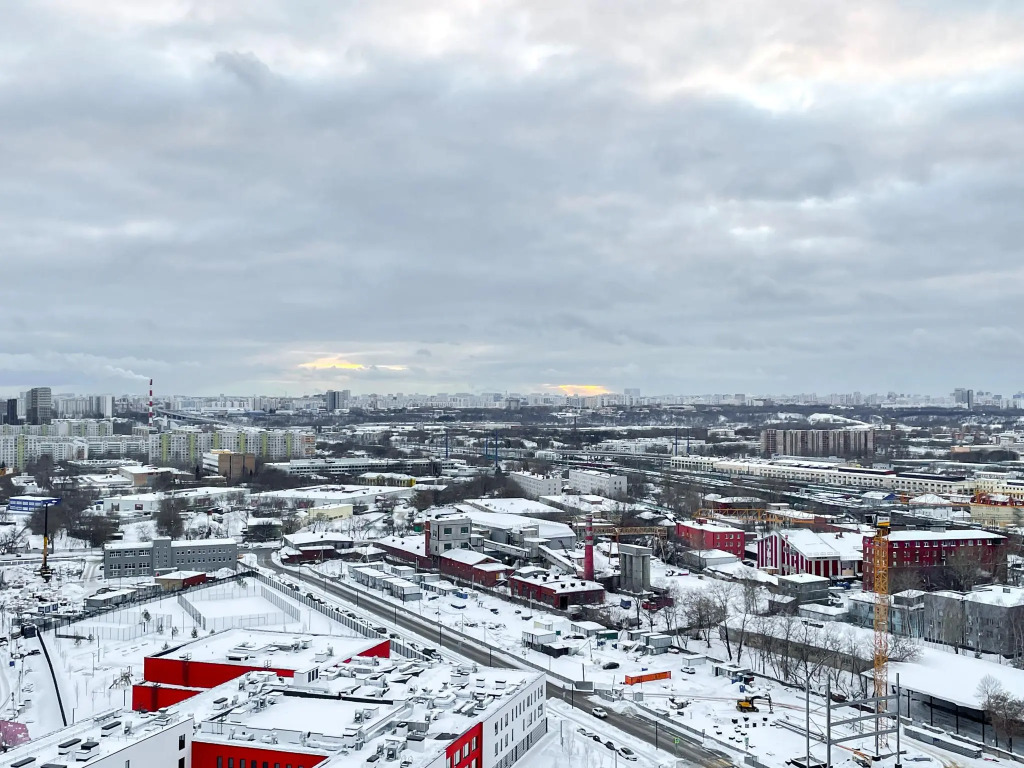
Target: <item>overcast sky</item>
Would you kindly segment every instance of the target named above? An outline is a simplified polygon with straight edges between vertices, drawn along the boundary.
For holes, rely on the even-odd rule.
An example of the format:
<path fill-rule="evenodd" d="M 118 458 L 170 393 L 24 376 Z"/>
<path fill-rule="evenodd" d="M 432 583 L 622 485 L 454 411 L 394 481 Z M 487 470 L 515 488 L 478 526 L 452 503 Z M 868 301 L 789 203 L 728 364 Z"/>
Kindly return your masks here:
<path fill-rule="evenodd" d="M 57 390 L 141 392 L 152 375 L 158 392 L 295 394 L 338 387 L 360 392 L 533 391 L 565 384 L 640 388 L 646 393 L 887 391 L 943 393 L 962 385 L 1010 394 L 1023 388 L 1024 2 L 727 2 L 323 0 L 6 0 L 0 35 L 0 393 L 49 384 Z"/>

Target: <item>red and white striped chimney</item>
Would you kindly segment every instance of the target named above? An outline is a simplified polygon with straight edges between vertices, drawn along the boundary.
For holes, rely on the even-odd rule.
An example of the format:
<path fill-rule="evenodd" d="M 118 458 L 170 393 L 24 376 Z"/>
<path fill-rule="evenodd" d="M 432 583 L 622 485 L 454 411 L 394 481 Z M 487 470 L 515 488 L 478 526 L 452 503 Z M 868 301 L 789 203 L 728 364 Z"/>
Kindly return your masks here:
<path fill-rule="evenodd" d="M 149 421 L 149 427 L 152 429 L 154 425 L 153 396 L 153 381 L 152 377 L 149 381 L 149 399 L 148 403 L 149 407 L 148 411 Z"/>

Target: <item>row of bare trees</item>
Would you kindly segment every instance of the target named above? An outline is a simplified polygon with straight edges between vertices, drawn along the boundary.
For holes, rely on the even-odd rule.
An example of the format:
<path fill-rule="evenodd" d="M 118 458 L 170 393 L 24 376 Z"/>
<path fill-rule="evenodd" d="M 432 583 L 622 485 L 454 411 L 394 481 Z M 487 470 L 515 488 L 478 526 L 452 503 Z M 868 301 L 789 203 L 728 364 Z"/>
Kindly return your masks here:
<path fill-rule="evenodd" d="M 1024 734 L 1024 698 L 1007 691 L 995 677 L 986 674 L 979 683 L 977 694 L 985 715 L 992 725 L 997 739 L 1002 738 L 1011 750 L 1013 737 Z"/>

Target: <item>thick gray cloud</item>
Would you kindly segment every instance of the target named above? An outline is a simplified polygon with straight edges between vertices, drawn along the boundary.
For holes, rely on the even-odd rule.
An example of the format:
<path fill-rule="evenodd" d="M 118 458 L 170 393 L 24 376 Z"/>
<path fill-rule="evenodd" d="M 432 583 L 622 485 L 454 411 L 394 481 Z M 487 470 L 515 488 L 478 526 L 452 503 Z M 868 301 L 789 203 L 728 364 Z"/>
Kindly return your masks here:
<path fill-rule="evenodd" d="M 0 28 L 0 300 L 5 333 L 0 358 L 0 391 L 38 384 L 83 390 L 140 390 L 129 372 L 156 377 L 160 391 L 296 393 L 335 385 L 359 391 L 526 390 L 570 382 L 660 392 L 858 390 L 945 391 L 962 384 L 1011 392 L 1019 389 L 1024 336 L 1015 311 L 1022 298 L 1024 184 L 1024 8 L 1014 3 L 892 3 L 592 2 L 295 2 L 73 0 L 59 4 L 13 0 Z"/>

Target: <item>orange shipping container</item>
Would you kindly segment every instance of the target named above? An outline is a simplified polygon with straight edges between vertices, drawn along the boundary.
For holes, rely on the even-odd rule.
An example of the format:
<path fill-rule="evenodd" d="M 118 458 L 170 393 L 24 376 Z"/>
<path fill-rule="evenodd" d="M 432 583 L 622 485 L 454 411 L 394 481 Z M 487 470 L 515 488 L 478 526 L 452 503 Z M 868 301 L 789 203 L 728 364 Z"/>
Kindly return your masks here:
<path fill-rule="evenodd" d="M 663 671 L 665 672 L 649 673 L 638 675 L 626 675 L 623 682 L 627 685 L 630 685 L 657 680 L 671 679 L 671 671 Z"/>

